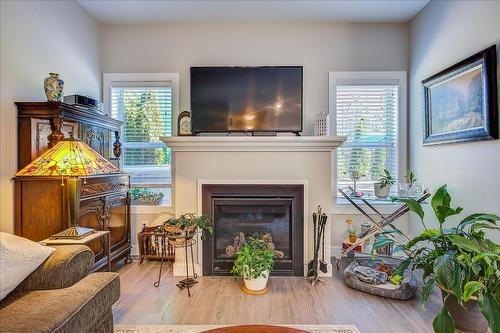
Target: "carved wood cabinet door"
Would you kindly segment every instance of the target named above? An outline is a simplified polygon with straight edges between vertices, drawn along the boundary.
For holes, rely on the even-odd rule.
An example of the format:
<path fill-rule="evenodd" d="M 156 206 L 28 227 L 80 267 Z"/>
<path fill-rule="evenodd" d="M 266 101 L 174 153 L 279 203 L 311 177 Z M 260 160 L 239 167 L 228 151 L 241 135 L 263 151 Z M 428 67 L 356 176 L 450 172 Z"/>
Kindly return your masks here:
<path fill-rule="evenodd" d="M 121 249 L 128 248 L 130 243 L 130 222 L 128 201 L 128 197 L 126 193 L 122 194 L 118 194 L 109 196 L 106 199 L 106 205 L 108 208 L 110 213 L 108 222 L 105 229 L 111 231 L 111 251 L 120 251 Z"/>
<path fill-rule="evenodd" d="M 81 132 L 80 134 L 83 141 L 93 149 L 97 151 L 101 155 L 105 157 L 106 159 L 110 159 L 110 130 L 103 128 L 92 126 L 85 124 L 81 124 Z"/>
<path fill-rule="evenodd" d="M 105 229 L 106 212 L 105 205 L 105 200 L 102 198 L 96 198 L 94 199 L 86 200 L 82 200 L 80 206 L 79 225 L 85 227 L 95 229 L 100 231 Z M 94 241 L 88 245 L 92 250 L 96 256 L 95 261 L 97 262 L 105 257 L 103 239 L 99 239 Z"/>

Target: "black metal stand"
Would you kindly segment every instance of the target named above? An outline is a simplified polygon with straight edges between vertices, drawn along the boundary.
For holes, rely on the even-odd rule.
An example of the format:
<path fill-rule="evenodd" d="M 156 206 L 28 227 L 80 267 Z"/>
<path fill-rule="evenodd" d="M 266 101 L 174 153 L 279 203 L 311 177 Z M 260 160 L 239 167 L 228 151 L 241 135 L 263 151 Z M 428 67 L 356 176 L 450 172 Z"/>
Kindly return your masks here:
<path fill-rule="evenodd" d="M 196 243 L 194 239 L 188 239 L 183 242 L 183 246 L 185 250 L 185 256 L 186 274 L 186 278 L 180 281 L 176 284 L 178 288 L 182 290 L 186 288 L 188 292 L 188 297 L 192 297 L 191 296 L 190 288 L 195 284 L 199 282 L 195 279 L 197 279 L 197 275 L 195 271 L 194 259 L 193 250 L 193 245 Z M 192 267 L 193 273 L 193 278 L 190 278 L 189 276 L 188 253 L 188 249 L 187 251 L 188 246 L 190 247 Z M 182 247 L 182 245 L 178 245 L 175 247 Z"/>
<path fill-rule="evenodd" d="M 186 288 L 188 291 L 188 297 L 192 297 L 191 296 L 190 288 L 195 284 L 199 282 L 196 280 L 198 276 L 195 270 L 194 259 L 193 246 L 197 241 L 193 239 L 184 239 L 179 241 L 173 242 L 169 240 L 170 244 L 176 248 L 184 247 L 185 253 L 186 278 L 180 281 L 175 285 L 182 290 Z M 164 256 L 162 255 L 160 262 L 160 268 L 157 281 L 154 282 L 154 287 L 159 287 L 161 279 L 163 266 Z M 188 247 L 190 247 L 191 260 L 192 264 L 193 275 L 192 279 L 189 275 L 188 254 Z"/>

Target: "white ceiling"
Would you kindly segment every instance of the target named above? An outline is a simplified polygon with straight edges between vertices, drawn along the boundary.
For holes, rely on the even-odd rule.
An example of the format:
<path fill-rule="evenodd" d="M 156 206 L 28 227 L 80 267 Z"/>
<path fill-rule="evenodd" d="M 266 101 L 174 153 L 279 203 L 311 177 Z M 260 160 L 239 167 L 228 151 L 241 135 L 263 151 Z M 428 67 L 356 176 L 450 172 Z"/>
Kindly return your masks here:
<path fill-rule="evenodd" d="M 269 0 L 158 0 L 77 0 L 78 3 L 100 21 L 108 23 L 148 23 L 171 22 L 323 22 L 327 21 L 350 22 L 404 22 L 410 19 L 422 9 L 430 0 Z"/>

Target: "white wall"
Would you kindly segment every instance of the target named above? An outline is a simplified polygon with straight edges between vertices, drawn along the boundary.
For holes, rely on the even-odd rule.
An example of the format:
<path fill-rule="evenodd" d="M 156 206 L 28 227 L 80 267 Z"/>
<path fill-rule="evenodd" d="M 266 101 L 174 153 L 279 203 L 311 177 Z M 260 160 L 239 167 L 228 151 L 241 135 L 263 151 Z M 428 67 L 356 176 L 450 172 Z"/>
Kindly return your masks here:
<path fill-rule="evenodd" d="M 416 171 L 417 178 L 433 191 L 443 184 L 447 184 L 453 199 L 452 204 L 464 207 L 463 217 L 474 212 L 486 212 L 500 215 L 500 140 L 485 142 L 450 144 L 423 147 L 422 142 L 422 107 L 421 84 L 422 80 L 493 44 L 497 43 L 497 58 L 499 53 L 498 48 L 500 44 L 500 1 L 431 1 L 410 23 L 410 146 L 409 151 L 411 168 Z M 410 223 L 410 232 L 415 235 L 420 229 L 420 223 L 413 217 Z M 500 242 L 500 232 L 490 236 Z M 428 218 L 435 216 L 431 213 L 430 207 L 426 207 Z"/>
<path fill-rule="evenodd" d="M 314 23 L 280 24 L 225 24 L 221 23 L 203 24 L 174 24 L 124 25 L 103 25 L 103 47 L 102 68 L 104 72 L 173 72 L 180 73 L 180 110 L 189 110 L 189 67 L 197 65 L 304 65 L 304 126 L 306 134 L 312 134 L 313 125 L 312 120 L 316 113 L 328 111 L 328 72 L 344 70 L 407 70 L 408 61 L 407 24 L 318 24 Z"/>
<path fill-rule="evenodd" d="M 79 93 L 84 95 L 101 96 L 100 46 L 99 25 L 86 11 L 73 1 L 1 1 L 0 6 L 1 19 L 0 74 L 0 230 L 13 233 L 13 184 L 11 179 L 17 170 L 17 129 L 17 112 L 13 101 L 42 101 L 46 100 L 43 88 L 43 79 L 51 72 L 59 72 L 65 81 L 65 94 Z"/>
<path fill-rule="evenodd" d="M 102 66 L 103 72 L 173 72 L 180 73 L 180 111 L 190 110 L 189 79 L 189 67 L 199 65 L 304 65 L 304 125 L 305 133 L 310 135 L 313 131 L 313 116 L 319 112 L 328 111 L 328 71 L 357 71 L 408 70 L 408 24 L 289 23 L 269 24 L 249 24 L 213 23 L 187 24 L 175 23 L 169 24 L 126 25 L 104 25 L 102 31 L 103 39 Z M 345 227 L 344 221 L 346 216 L 338 216 L 333 233 L 333 244 L 340 245 Z M 141 224 L 149 222 L 151 215 L 133 215 L 131 227 L 139 229 Z"/>

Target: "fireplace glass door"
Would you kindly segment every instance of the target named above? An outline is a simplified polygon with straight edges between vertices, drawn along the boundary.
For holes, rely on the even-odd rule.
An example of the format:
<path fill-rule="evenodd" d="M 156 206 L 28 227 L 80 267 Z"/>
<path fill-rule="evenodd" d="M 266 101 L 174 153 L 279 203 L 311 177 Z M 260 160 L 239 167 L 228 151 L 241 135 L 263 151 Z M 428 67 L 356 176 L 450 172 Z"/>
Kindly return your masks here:
<path fill-rule="evenodd" d="M 291 265 L 292 251 L 292 199 L 270 198 L 222 198 L 213 200 L 214 235 L 213 240 L 214 269 L 223 272 L 228 272 L 232 266 L 236 253 L 249 237 L 257 238 L 263 241 L 268 248 L 273 250 L 275 254 L 275 270 L 279 270 Z"/>

